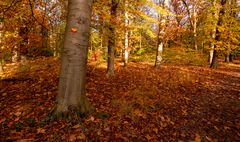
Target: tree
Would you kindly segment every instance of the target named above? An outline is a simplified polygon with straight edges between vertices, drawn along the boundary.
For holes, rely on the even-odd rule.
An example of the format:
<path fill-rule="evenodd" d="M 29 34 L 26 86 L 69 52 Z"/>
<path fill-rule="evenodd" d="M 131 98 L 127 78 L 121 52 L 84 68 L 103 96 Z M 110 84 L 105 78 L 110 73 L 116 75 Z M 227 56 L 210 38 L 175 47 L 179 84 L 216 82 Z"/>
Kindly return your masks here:
<path fill-rule="evenodd" d="M 114 55 L 116 43 L 115 39 L 116 37 L 116 29 L 115 27 L 117 14 L 117 10 L 119 2 L 118 0 L 112 0 L 110 12 L 111 14 L 110 23 L 108 29 L 109 33 L 108 34 L 108 58 L 107 71 L 107 75 L 111 75 L 110 76 L 114 75 L 114 61 L 115 55 Z"/>
<path fill-rule="evenodd" d="M 85 114 L 90 112 L 93 110 L 89 102 L 86 97 L 86 92 L 85 88 L 86 80 L 86 69 L 89 40 L 90 24 L 92 5 L 92 0 L 68 0 L 68 4 L 67 25 L 65 30 L 64 45 L 64 52 L 63 50 L 61 69 L 59 84 L 56 109 L 55 107 L 53 114 L 53 118 L 65 117 L 69 115 L 72 111 L 81 113 Z"/>
<path fill-rule="evenodd" d="M 221 34 L 221 30 L 220 29 L 223 23 L 223 17 L 225 12 L 225 8 L 224 7 L 227 1 L 225 0 L 221 0 L 220 4 L 221 4 L 220 10 L 219 13 L 219 19 L 218 17 L 216 32 L 215 41 L 218 41 L 216 42 L 220 41 Z M 218 55 L 217 50 L 217 46 L 218 45 L 214 44 L 214 49 L 213 54 L 212 61 L 210 65 L 211 68 L 217 68 L 217 57 Z"/>
<path fill-rule="evenodd" d="M 193 34 L 194 46 L 195 50 L 198 50 L 198 46 L 196 40 L 197 42 L 197 26 L 198 18 L 198 14 L 197 7 L 198 9 L 200 5 L 200 1 L 196 0 L 182 0 L 182 1 L 186 8 L 188 15 L 188 17 L 190 25 L 191 30 Z"/>
<path fill-rule="evenodd" d="M 159 67 L 161 63 L 162 59 L 162 55 L 164 44 L 164 37 L 165 31 L 166 19 L 166 15 L 162 14 L 160 14 L 162 15 L 158 14 L 158 23 L 159 21 L 158 28 L 157 39 L 156 58 L 155 63 L 155 67 Z M 161 1 L 159 0 L 158 3 L 158 5 L 162 5 L 163 8 L 168 8 L 169 6 L 168 0 Z"/>
<path fill-rule="evenodd" d="M 124 6 L 125 8 L 124 14 L 125 16 L 125 33 L 124 37 L 125 35 L 124 40 L 124 66 L 127 66 L 128 62 L 129 54 L 129 50 L 128 52 L 129 48 L 129 32 L 128 28 L 129 24 L 129 17 L 127 7 L 128 9 L 128 0 L 125 0 Z"/>
<path fill-rule="evenodd" d="M 212 25 L 213 29 L 212 27 L 212 32 L 211 36 L 212 40 L 214 40 L 216 36 L 216 31 L 217 25 L 216 25 L 217 23 L 216 22 L 218 18 L 218 13 L 216 3 L 217 5 L 216 0 L 214 0 L 212 5 L 213 5 L 212 15 L 213 19 L 212 17 L 213 21 L 212 19 Z M 214 52 L 214 46 L 215 46 L 213 42 L 212 41 L 210 49 L 209 62 L 211 66 L 213 58 Z"/>

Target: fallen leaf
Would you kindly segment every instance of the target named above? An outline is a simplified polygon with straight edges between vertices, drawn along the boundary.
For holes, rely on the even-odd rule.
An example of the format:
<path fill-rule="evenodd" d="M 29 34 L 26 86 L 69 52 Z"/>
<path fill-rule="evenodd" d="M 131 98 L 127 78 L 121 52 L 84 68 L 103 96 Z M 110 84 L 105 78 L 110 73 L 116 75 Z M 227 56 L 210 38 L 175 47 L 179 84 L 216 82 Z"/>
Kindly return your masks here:
<path fill-rule="evenodd" d="M 76 124 L 78 125 L 75 125 L 71 128 L 75 129 L 80 128 L 80 124 Z"/>
<path fill-rule="evenodd" d="M 201 138 L 199 134 L 196 134 L 194 142 L 201 142 Z"/>
<path fill-rule="evenodd" d="M 41 134 L 47 133 L 44 131 L 46 130 L 42 128 L 38 128 L 37 131 L 37 133 L 43 133 Z"/>
<path fill-rule="evenodd" d="M 80 133 L 78 137 L 77 138 L 81 140 L 85 140 L 86 138 L 85 134 L 84 133 Z"/>
<path fill-rule="evenodd" d="M 152 137 L 148 134 L 144 137 L 146 137 L 148 141 L 150 141 Z"/>
<path fill-rule="evenodd" d="M 71 28 L 71 32 L 76 33 L 78 31 L 77 28 Z"/>
<path fill-rule="evenodd" d="M 77 140 L 77 136 L 75 134 L 71 134 L 69 137 L 69 141 L 76 141 Z"/>

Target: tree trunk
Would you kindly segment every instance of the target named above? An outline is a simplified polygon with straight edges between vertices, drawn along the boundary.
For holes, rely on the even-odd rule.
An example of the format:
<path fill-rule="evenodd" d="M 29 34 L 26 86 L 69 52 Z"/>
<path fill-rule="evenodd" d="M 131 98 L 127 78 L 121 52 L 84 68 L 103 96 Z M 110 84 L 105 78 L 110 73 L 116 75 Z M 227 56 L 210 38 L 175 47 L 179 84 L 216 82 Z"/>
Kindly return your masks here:
<path fill-rule="evenodd" d="M 19 47 L 17 51 L 18 52 L 17 55 L 17 60 L 20 61 L 23 59 L 26 59 L 26 56 L 25 56 L 27 53 L 27 47 L 26 47 L 28 44 L 28 39 L 29 41 L 28 36 L 29 31 L 28 27 L 24 26 L 25 27 L 20 27 L 19 31 L 19 35 L 22 39 L 22 40 L 19 45 Z"/>
<path fill-rule="evenodd" d="M 85 87 L 86 81 L 86 70 L 89 41 L 90 24 L 92 5 L 92 0 L 68 0 L 68 6 L 67 25 L 65 30 L 64 43 L 64 50 L 62 56 L 62 60 L 60 77 L 59 84 L 57 100 L 57 105 L 54 112 L 53 117 L 56 118 L 69 116 L 72 110 L 75 112 L 79 112 L 83 114 L 86 114 L 92 111 L 92 107 L 90 106 L 89 102 L 86 97 L 86 91 Z"/>
<path fill-rule="evenodd" d="M 227 53 L 225 55 L 225 62 L 229 63 L 230 61 L 230 55 L 231 54 Z"/>
<path fill-rule="evenodd" d="M 48 29 L 46 27 L 42 26 L 41 28 L 42 40 L 42 48 L 44 49 L 48 48 Z"/>
<path fill-rule="evenodd" d="M 211 66 L 213 60 L 213 56 L 215 44 L 213 41 L 211 44 L 209 55 L 209 62 Z M 214 21 L 213 20 L 213 24 L 212 35 L 211 36 L 214 41 L 216 37 L 216 31 L 217 25 L 215 24 L 218 24 Z M 216 0 L 213 1 L 213 6 L 215 10 L 214 13 L 213 14 L 214 20 L 217 20 L 218 16 L 217 13 L 219 12 L 215 11 L 217 10 L 216 4 Z"/>
<path fill-rule="evenodd" d="M 219 16 L 217 24 L 216 33 L 215 41 L 219 41 L 220 39 L 220 33 L 221 35 L 219 28 L 222 24 L 223 20 L 223 16 L 225 12 L 224 5 L 225 5 L 227 1 L 225 0 L 221 0 L 221 7 L 219 12 Z M 215 43 L 214 48 L 212 63 L 210 64 L 210 68 L 217 68 L 217 63 L 218 65 L 217 60 L 217 55 L 218 57 L 217 52 L 216 45 Z"/>
<path fill-rule="evenodd" d="M 125 0 L 125 35 L 124 39 L 125 37 L 124 46 L 124 66 L 127 66 L 128 63 L 129 53 L 128 49 L 129 45 L 129 37 L 128 39 L 129 35 L 129 31 L 128 30 L 129 20 L 127 8 L 128 6 L 128 2 L 129 1 Z"/>
<path fill-rule="evenodd" d="M 194 41 L 194 46 L 195 50 L 198 50 L 198 46 L 196 40 L 197 42 L 197 15 L 196 8 L 196 4 L 194 4 L 193 7 L 193 27 Z"/>
<path fill-rule="evenodd" d="M 233 62 L 233 56 L 230 52 L 229 57 L 229 61 L 232 62 Z"/>
<path fill-rule="evenodd" d="M 216 69 L 218 67 L 218 63 L 217 59 L 218 55 L 217 57 L 217 51 L 215 50 L 214 49 L 212 61 L 210 65 L 210 68 L 212 68 Z M 216 47 L 215 46 L 215 48 L 216 48 Z"/>
<path fill-rule="evenodd" d="M 160 67 L 161 63 L 163 58 L 162 59 L 162 55 L 164 44 L 164 38 L 165 30 L 166 18 L 165 16 L 161 16 L 159 15 L 158 17 L 159 21 L 158 19 L 159 23 L 158 26 L 157 41 L 156 56 L 155 63 L 155 67 Z M 168 1 L 167 0 L 163 2 L 165 3 L 162 3 L 163 7 L 168 8 L 169 8 Z M 159 6 L 161 3 L 161 1 L 159 0 Z"/>
<path fill-rule="evenodd" d="M 160 67 L 162 59 L 163 46 L 163 42 L 162 42 L 159 44 L 158 45 L 157 49 L 156 54 L 155 67 Z"/>
<path fill-rule="evenodd" d="M 108 58 L 107 71 L 107 75 L 112 76 L 114 75 L 114 59 L 115 55 L 114 57 L 115 47 L 115 37 L 116 32 L 115 25 L 116 21 L 115 21 L 117 14 L 118 1 L 116 0 L 112 0 L 111 13 L 111 19 L 110 23 L 111 22 L 109 26 L 108 41 Z"/>
<path fill-rule="evenodd" d="M 0 75 L 3 75 L 4 72 L 3 67 L 3 62 L 4 64 L 3 59 L 1 59 L 0 62 Z"/>
<path fill-rule="evenodd" d="M 3 62 L 4 60 L 3 55 L 0 55 L 0 75 L 4 74 L 3 73 Z M 2 42 L 3 33 L 0 29 L 0 45 L 3 41 Z M 0 28 L 1 30 L 3 26 L 3 22 L 0 22 Z M 0 54 L 2 51 L 1 50 L 3 49 L 0 49 Z M 3 54 L 3 53 L 2 52 L 2 54 Z"/>

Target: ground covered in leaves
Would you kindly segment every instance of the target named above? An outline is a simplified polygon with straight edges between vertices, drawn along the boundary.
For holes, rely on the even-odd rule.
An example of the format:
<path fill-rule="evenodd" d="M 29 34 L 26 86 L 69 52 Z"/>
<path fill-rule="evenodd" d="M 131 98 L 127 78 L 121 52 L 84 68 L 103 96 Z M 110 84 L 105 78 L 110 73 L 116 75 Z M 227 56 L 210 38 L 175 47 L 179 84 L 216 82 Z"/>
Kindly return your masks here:
<path fill-rule="evenodd" d="M 46 124 L 43 120 L 54 106 L 57 92 L 59 65 L 59 60 L 52 58 L 40 58 L 23 64 L 8 64 L 5 68 L 5 73 L 2 77 L 0 84 L 0 141 L 108 141 L 194 141 L 198 142 L 203 141 L 240 141 L 240 64 L 234 64 L 227 65 L 223 63 L 218 70 L 212 70 L 206 67 L 181 66 L 165 65 L 158 69 L 153 68 L 151 65 L 140 63 L 130 63 L 128 67 L 123 67 L 117 64 L 116 71 L 115 77 L 108 77 L 104 74 L 106 70 L 103 66 L 89 65 L 87 76 L 87 95 L 92 104 L 96 108 L 96 112 L 84 118 L 79 118 L 79 121 L 74 121 L 70 122 L 63 120 Z"/>

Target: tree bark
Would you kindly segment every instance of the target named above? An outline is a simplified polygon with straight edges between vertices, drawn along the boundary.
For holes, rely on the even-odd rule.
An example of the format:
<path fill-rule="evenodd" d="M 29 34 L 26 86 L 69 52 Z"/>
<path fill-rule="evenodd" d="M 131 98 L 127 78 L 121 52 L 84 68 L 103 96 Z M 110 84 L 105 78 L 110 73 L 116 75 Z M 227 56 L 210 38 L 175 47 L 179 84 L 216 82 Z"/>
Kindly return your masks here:
<path fill-rule="evenodd" d="M 220 40 L 220 36 L 221 32 L 220 32 L 219 28 L 222 24 L 223 20 L 223 16 L 225 12 L 225 11 L 224 7 L 227 1 L 228 0 L 221 0 L 221 7 L 219 12 L 219 16 L 217 24 L 216 33 L 215 41 L 219 41 Z M 217 68 L 218 63 L 217 58 L 218 57 L 216 44 L 215 43 L 214 48 L 212 63 L 210 64 L 210 68 Z"/>
<path fill-rule="evenodd" d="M 213 18 L 214 20 L 213 20 L 213 24 L 212 35 L 211 36 L 214 41 L 216 37 L 216 35 L 217 22 L 214 21 L 215 20 L 217 20 L 218 19 L 218 15 L 216 3 L 216 0 L 214 0 L 213 3 L 214 10 L 213 14 Z M 215 44 L 213 41 L 211 44 L 209 56 L 209 60 L 210 66 L 212 64 L 214 51 L 215 45 Z"/>
<path fill-rule="evenodd" d="M 196 51 L 198 50 L 198 46 L 196 40 L 197 42 L 197 15 L 196 8 L 196 4 L 194 4 L 193 7 L 193 27 L 194 41 L 194 47 Z"/>
<path fill-rule="evenodd" d="M 194 44 L 194 49 L 197 50 L 198 48 L 197 41 L 196 43 L 197 38 L 196 40 L 197 36 L 197 16 L 196 5 L 196 1 L 192 1 L 194 2 L 192 6 L 191 5 L 192 9 L 192 11 L 191 13 L 190 7 L 187 3 L 187 2 L 186 0 L 182 0 L 183 3 L 187 10 L 188 15 L 191 28 L 192 32 L 193 32 Z"/>
<path fill-rule="evenodd" d="M 92 0 L 68 0 L 68 6 L 67 25 L 65 30 L 64 43 L 64 50 L 62 56 L 62 60 L 60 77 L 59 84 L 57 100 L 57 105 L 54 112 L 53 116 L 58 118 L 67 116 L 71 113 L 71 109 L 74 109 L 74 112 L 79 112 L 83 114 L 86 114 L 92 111 L 92 108 L 87 99 L 85 86 L 86 82 L 86 70 L 89 41 L 90 24 L 92 5 Z"/>
<path fill-rule="evenodd" d="M 0 75 L 3 75 L 4 72 L 3 67 L 3 59 L 1 59 L 0 62 Z"/>
<path fill-rule="evenodd" d="M 114 62 L 115 54 L 114 56 L 115 48 L 115 42 L 116 32 L 115 25 L 116 21 L 115 21 L 117 16 L 117 12 L 118 2 L 119 4 L 118 0 L 112 0 L 111 13 L 111 17 L 110 22 L 111 22 L 109 26 L 108 41 L 108 58 L 107 71 L 107 75 L 112 76 L 114 75 Z"/>
<path fill-rule="evenodd" d="M 157 41 L 156 56 L 155 63 L 155 67 L 160 67 L 161 63 L 163 58 L 162 59 L 162 55 L 164 44 L 164 37 L 163 39 L 165 32 L 166 18 L 165 16 L 161 16 L 159 15 L 158 17 L 159 21 L 158 19 L 159 23 L 158 26 Z M 168 8 L 169 8 L 168 2 L 167 0 L 162 3 L 163 7 Z M 159 6 L 161 3 L 161 1 L 159 0 Z"/>
<path fill-rule="evenodd" d="M 125 14 L 124 12 L 125 16 L 125 35 L 124 39 L 125 37 L 124 46 L 124 66 L 127 66 L 128 62 L 129 54 L 129 50 L 128 52 L 129 48 L 128 50 L 129 44 L 129 33 L 128 29 L 129 21 L 128 13 L 127 9 L 128 5 L 128 0 L 125 0 Z"/>
<path fill-rule="evenodd" d="M 28 44 L 28 40 L 29 40 L 28 38 L 29 30 L 27 26 L 22 26 L 24 27 L 20 27 L 19 31 L 19 35 L 22 39 L 22 40 L 19 45 L 19 48 L 17 50 L 17 61 L 21 61 L 22 59 L 26 59 L 25 55 L 27 54 L 27 47 L 26 47 Z"/>

